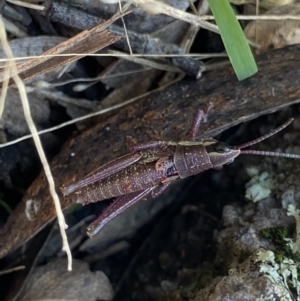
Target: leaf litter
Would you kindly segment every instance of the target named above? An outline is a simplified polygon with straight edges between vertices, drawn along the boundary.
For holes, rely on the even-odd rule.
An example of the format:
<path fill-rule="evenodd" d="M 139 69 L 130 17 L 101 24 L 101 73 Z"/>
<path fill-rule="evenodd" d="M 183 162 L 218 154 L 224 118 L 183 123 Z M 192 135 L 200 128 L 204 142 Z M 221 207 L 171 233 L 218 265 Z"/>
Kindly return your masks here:
<path fill-rule="evenodd" d="M 120 93 L 116 93 L 116 97 L 113 97 L 113 99 L 115 99 L 119 96 L 118 95 L 122 94 L 122 90 L 121 88 Z M 146 86 L 145 90 L 142 90 L 140 93 L 147 91 L 147 89 L 150 89 Z M 91 301 L 94 297 L 95 300 L 96 297 L 95 296 L 90 298 L 92 298 Z M 127 84 L 123 85 L 127 88 L 126 85 Z M 132 86 L 134 87 L 134 83 Z M 109 105 L 109 100 L 108 103 Z M 128 95 L 130 95 L 129 93 Z M 271 108 L 270 109 L 271 111 Z"/>

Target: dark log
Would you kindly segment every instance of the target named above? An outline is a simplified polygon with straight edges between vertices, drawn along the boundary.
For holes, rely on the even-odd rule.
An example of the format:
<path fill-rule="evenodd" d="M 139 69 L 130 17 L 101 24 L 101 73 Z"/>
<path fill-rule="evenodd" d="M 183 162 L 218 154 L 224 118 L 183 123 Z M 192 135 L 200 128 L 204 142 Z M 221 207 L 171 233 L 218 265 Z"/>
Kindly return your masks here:
<path fill-rule="evenodd" d="M 141 142 L 160 139 L 169 140 L 178 140 L 184 137 L 189 128 L 193 115 L 197 109 L 206 107 L 208 103 L 212 101 L 213 106 L 208 122 L 200 128 L 199 137 L 211 137 L 233 126 L 265 114 L 271 113 L 300 101 L 300 59 L 299 54 L 300 46 L 293 46 L 262 55 L 258 59 L 259 72 L 254 76 L 239 83 L 231 67 L 206 74 L 199 81 L 188 80 L 182 81 L 168 88 L 162 92 L 156 93 L 122 109 L 106 121 L 99 124 L 67 142 L 57 157 L 53 160 L 51 164 L 57 188 L 64 184 L 69 184 L 75 179 L 81 178 L 103 164 L 126 153 L 125 138 L 129 135 Z M 55 210 L 48 189 L 48 184 L 42 171 L 40 176 L 35 180 L 24 196 L 23 200 L 11 215 L 8 221 L 0 231 L 0 257 L 4 256 L 24 243 L 33 236 L 55 217 Z M 38 205 L 37 212 L 32 212 L 31 221 L 25 216 L 26 205 L 30 199 Z M 65 198 L 61 197 L 62 208 L 66 208 L 73 202 L 72 195 Z"/>

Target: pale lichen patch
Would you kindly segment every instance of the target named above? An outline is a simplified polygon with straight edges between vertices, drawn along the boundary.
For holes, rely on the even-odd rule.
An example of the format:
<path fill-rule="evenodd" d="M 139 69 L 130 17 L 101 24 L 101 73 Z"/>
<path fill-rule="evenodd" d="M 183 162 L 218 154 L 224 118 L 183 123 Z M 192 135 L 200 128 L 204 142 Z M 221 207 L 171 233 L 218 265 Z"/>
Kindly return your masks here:
<path fill-rule="evenodd" d="M 292 259 L 288 258 L 284 258 L 280 264 L 276 263 L 275 259 L 275 255 L 272 251 L 268 250 L 260 250 L 257 254 L 257 262 L 261 262 L 259 268 L 260 266 L 260 272 L 264 274 L 273 282 L 278 284 L 282 283 L 285 287 L 287 289 L 282 291 L 289 291 L 290 287 L 296 288 L 297 293 L 297 300 L 300 300 L 300 283 L 297 276 L 297 270 L 299 267 L 299 263 L 295 263 Z M 287 296 L 281 296 L 281 300 L 290 300 L 290 296 L 286 295 Z"/>
<path fill-rule="evenodd" d="M 39 200 L 34 199 L 30 199 L 25 202 L 25 214 L 28 220 L 33 220 L 37 215 L 41 205 Z"/>
<path fill-rule="evenodd" d="M 260 174 L 257 173 L 257 174 L 253 176 L 251 180 L 246 184 L 246 198 L 252 200 L 253 202 L 257 202 L 270 196 L 272 190 L 274 186 L 273 180 L 271 176 L 268 172 L 265 171 Z M 251 170 L 252 174 L 254 170 Z"/>
<path fill-rule="evenodd" d="M 295 205 L 296 201 L 295 196 L 295 187 L 290 187 L 286 190 L 285 190 L 281 196 L 281 200 L 282 206 L 283 208 L 287 209 L 290 204 Z"/>
<path fill-rule="evenodd" d="M 297 251 L 300 252 L 300 210 L 295 207 L 294 205 L 290 204 L 288 207 L 287 215 L 289 216 L 293 216 L 295 218 L 296 224 L 296 239 L 295 243 L 291 243 L 291 247 L 294 253 Z"/>

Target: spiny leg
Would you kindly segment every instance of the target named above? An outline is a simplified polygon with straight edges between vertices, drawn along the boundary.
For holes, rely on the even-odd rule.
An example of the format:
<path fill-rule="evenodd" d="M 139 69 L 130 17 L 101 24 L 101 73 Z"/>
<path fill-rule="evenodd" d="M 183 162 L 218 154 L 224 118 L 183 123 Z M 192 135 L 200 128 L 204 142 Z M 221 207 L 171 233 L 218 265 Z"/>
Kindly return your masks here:
<path fill-rule="evenodd" d="M 88 236 L 92 237 L 93 236 L 99 232 L 106 224 L 116 217 L 135 204 L 144 197 L 148 195 L 155 187 L 152 187 L 145 190 L 124 195 L 117 197 L 109 207 L 95 220 L 88 226 L 87 231 Z"/>
<path fill-rule="evenodd" d="M 60 188 L 64 196 L 66 196 L 79 189 L 85 186 L 89 185 L 116 173 L 133 164 L 141 159 L 141 154 L 137 152 L 135 153 L 131 153 L 114 160 L 100 167 L 92 172 L 82 179 L 66 187 L 64 186 Z"/>
<path fill-rule="evenodd" d="M 213 106 L 212 103 L 209 103 L 209 104 L 205 110 L 200 109 L 198 110 L 197 111 L 193 120 L 189 136 L 192 141 L 194 141 L 197 135 L 198 130 L 201 123 L 205 123 L 207 122 L 207 118 L 210 111 Z"/>

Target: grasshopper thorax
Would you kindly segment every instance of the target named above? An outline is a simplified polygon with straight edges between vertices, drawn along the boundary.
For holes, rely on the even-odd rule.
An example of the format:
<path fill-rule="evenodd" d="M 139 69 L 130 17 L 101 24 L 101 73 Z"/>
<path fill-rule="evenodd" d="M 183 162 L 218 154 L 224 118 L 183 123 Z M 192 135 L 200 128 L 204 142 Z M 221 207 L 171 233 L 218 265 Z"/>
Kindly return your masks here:
<path fill-rule="evenodd" d="M 230 163 L 240 154 L 240 150 L 230 147 L 224 143 L 219 142 L 214 139 L 205 139 L 199 142 L 189 142 L 185 141 L 181 142 L 177 145 L 176 150 L 174 156 L 174 163 L 178 172 L 179 178 L 184 178 L 189 176 L 198 174 L 204 171 L 212 168 L 216 169 L 220 169 L 224 165 Z"/>

